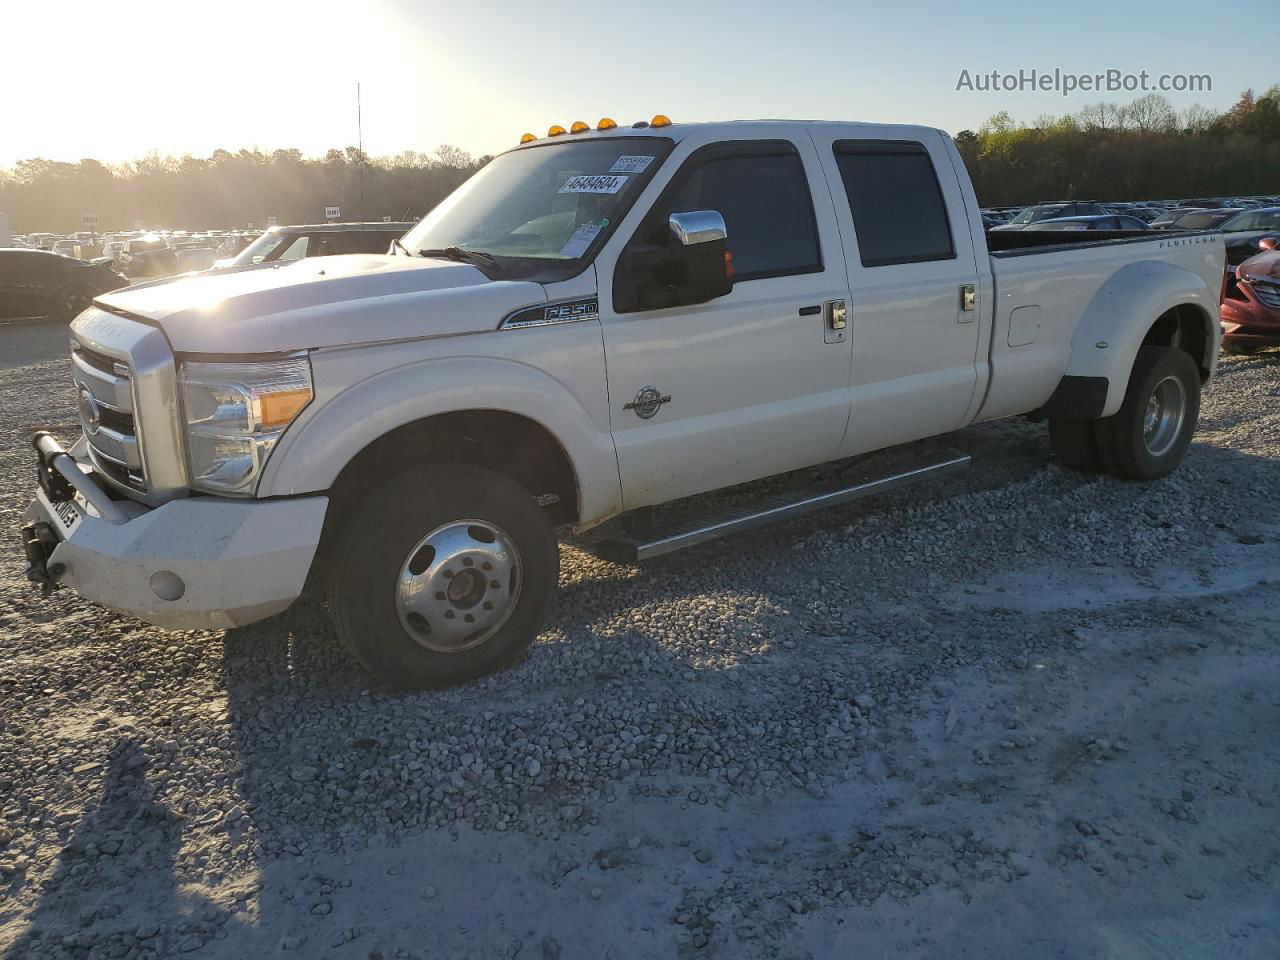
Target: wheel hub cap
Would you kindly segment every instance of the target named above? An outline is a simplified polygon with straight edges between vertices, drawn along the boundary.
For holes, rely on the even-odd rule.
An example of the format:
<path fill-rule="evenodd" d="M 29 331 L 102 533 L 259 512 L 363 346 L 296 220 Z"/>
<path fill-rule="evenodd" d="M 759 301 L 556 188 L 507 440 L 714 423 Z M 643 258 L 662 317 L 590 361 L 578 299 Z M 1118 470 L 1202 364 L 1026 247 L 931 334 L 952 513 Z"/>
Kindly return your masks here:
<path fill-rule="evenodd" d="M 403 563 L 396 587 L 397 610 L 404 630 L 420 645 L 436 652 L 460 652 L 481 644 L 501 628 L 515 607 L 521 585 L 520 557 L 512 540 L 501 528 L 481 520 L 459 520 L 436 528 L 414 546 Z"/>
<path fill-rule="evenodd" d="M 1161 456 L 1174 446 L 1180 434 L 1186 409 L 1186 395 L 1184 386 L 1177 377 L 1169 376 L 1159 382 L 1155 387 L 1149 399 L 1143 421 L 1143 438 L 1147 451 L 1154 456 Z"/>

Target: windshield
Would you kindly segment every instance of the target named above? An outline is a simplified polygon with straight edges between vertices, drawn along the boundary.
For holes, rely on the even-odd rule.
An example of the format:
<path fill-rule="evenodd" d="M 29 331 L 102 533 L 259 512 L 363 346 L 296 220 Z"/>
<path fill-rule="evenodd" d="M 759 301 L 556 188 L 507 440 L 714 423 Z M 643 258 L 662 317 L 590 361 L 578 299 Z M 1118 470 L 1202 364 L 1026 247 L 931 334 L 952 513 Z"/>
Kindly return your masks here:
<path fill-rule="evenodd" d="M 1280 209 L 1270 210 L 1250 211 L 1238 214 L 1223 223 L 1222 228 L 1224 232 L 1280 229 Z"/>
<path fill-rule="evenodd" d="M 261 235 L 233 258 L 232 265 L 238 266 L 259 263 L 267 257 L 284 238 L 282 234 L 269 231 Z"/>
<path fill-rule="evenodd" d="M 405 235 L 401 243 L 410 253 L 454 247 L 487 253 L 492 256 L 567 265 L 583 258 L 605 239 L 671 149 L 672 142 L 664 138 L 610 138 L 572 141 L 512 151 L 495 158 Z"/>

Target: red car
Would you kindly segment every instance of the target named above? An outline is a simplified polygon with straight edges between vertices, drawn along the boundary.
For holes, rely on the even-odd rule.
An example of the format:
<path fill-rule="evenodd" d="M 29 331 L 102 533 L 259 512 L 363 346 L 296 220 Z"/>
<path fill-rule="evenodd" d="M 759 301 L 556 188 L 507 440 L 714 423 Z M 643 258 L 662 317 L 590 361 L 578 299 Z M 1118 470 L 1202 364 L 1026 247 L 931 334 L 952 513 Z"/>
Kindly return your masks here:
<path fill-rule="evenodd" d="M 1221 304 L 1221 317 L 1223 333 L 1222 350 L 1230 354 L 1250 354 L 1268 346 L 1280 346 L 1280 252 L 1276 239 L 1268 238 L 1262 241 L 1263 251 L 1227 272 Z"/>

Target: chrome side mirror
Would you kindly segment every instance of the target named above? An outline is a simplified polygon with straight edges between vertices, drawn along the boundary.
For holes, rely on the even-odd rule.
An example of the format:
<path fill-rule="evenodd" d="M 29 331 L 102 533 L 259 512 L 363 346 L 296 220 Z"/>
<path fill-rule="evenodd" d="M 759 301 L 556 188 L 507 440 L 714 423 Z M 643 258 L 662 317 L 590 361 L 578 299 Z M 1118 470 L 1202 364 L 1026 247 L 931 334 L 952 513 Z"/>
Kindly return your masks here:
<path fill-rule="evenodd" d="M 722 215 L 716 210 L 702 210 L 670 214 L 668 222 L 673 242 L 682 246 L 688 246 L 710 242 L 727 240 L 727 229 Z"/>

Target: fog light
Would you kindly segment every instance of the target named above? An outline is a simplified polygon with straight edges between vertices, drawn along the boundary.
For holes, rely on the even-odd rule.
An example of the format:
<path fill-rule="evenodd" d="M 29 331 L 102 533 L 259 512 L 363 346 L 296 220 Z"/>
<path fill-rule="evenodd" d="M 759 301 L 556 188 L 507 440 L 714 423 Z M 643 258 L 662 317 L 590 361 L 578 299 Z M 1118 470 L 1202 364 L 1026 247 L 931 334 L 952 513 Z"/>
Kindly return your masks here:
<path fill-rule="evenodd" d="M 181 577 L 171 571 L 161 571 L 152 575 L 150 579 L 150 586 L 156 596 L 163 600 L 170 601 L 175 601 L 181 598 L 185 592 L 185 584 Z"/>

